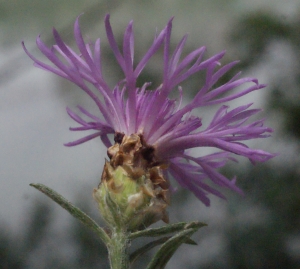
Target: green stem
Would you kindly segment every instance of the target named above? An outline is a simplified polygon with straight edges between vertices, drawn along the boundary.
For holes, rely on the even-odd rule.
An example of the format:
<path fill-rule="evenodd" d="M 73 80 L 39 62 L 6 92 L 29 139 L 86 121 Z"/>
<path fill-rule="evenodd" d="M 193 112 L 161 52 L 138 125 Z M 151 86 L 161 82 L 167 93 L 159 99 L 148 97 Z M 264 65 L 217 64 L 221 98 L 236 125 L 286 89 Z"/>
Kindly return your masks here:
<path fill-rule="evenodd" d="M 129 258 L 128 251 L 129 241 L 127 233 L 121 230 L 117 229 L 115 229 L 112 233 L 110 242 L 108 245 L 109 258 L 111 267 L 111 269 L 129 269 Z"/>

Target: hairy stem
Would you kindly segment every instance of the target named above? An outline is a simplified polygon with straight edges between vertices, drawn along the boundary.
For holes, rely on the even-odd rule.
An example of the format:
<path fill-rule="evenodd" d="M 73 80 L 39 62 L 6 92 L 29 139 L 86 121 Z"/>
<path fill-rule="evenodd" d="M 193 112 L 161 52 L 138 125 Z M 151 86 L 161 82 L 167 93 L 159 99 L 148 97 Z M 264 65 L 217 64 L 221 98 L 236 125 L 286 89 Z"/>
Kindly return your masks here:
<path fill-rule="evenodd" d="M 110 261 L 111 269 L 129 269 L 129 258 L 128 251 L 129 241 L 127 233 L 120 229 L 115 229 L 112 231 L 111 240 L 109 244 L 108 243 L 109 261 Z"/>

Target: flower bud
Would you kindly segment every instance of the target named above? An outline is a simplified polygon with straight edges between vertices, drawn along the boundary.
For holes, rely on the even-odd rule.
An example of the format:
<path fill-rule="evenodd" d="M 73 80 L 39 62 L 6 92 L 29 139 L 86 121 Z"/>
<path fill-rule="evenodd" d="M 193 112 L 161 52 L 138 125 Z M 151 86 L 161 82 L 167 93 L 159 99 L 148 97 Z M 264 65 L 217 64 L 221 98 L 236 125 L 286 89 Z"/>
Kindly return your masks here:
<path fill-rule="evenodd" d="M 168 191 L 168 182 L 164 179 L 162 171 L 164 165 L 153 165 L 153 160 L 147 156 L 153 150 L 149 150 L 138 135 L 132 135 L 130 136 L 125 136 L 113 146 L 108 149 L 108 156 L 111 158 L 110 162 L 106 161 L 100 184 L 98 188 L 94 190 L 94 197 L 98 204 L 100 212 L 105 220 L 112 226 L 132 231 L 144 228 L 162 219 L 168 223 L 168 218 L 166 208 L 169 202 Z"/>

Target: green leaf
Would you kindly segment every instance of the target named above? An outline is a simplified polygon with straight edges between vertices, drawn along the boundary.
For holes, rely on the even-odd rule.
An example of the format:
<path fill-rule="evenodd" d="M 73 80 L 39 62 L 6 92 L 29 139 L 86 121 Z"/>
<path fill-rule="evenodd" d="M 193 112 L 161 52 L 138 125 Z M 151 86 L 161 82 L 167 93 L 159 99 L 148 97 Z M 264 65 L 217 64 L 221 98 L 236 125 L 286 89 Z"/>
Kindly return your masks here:
<path fill-rule="evenodd" d="M 196 242 L 190 238 L 187 238 L 185 242 L 184 241 L 185 244 L 194 245 L 198 245 L 197 242 Z"/>
<path fill-rule="evenodd" d="M 133 264 L 136 260 L 138 258 L 145 253 L 155 247 L 164 243 L 172 237 L 170 236 L 168 237 L 163 237 L 154 241 L 151 242 L 133 252 L 130 256 L 130 263 Z M 188 237 L 184 243 L 187 244 L 193 245 L 197 245 L 197 243 L 191 239 L 189 238 Z"/>
<path fill-rule="evenodd" d="M 136 259 L 148 251 L 155 247 L 164 243 L 169 239 L 172 237 L 164 237 L 157 240 L 151 242 L 140 248 L 133 252 L 130 256 L 130 262 L 131 264 L 135 262 Z"/>
<path fill-rule="evenodd" d="M 129 238 L 132 240 L 139 237 L 154 237 L 168 234 L 188 229 L 189 228 L 193 228 L 198 229 L 202 227 L 207 226 L 207 224 L 201 222 L 195 221 L 194 222 L 186 223 L 188 222 L 183 222 L 172 224 L 167 225 L 159 228 L 156 228 L 148 229 L 136 232 L 130 234 Z"/>
<path fill-rule="evenodd" d="M 180 232 L 172 237 L 161 246 L 161 247 L 155 255 L 146 269 L 164 269 L 167 263 L 182 243 L 186 242 L 186 241 L 192 234 L 196 232 L 199 228 L 190 228 Z"/>
<path fill-rule="evenodd" d="M 78 208 L 72 204 L 62 196 L 50 188 L 42 184 L 33 184 L 33 183 L 29 185 L 37 189 L 48 196 L 50 198 L 66 210 L 73 216 L 79 220 L 86 226 L 96 232 L 97 234 L 102 240 L 106 245 L 110 242 L 110 239 L 106 232 L 90 217 Z"/>

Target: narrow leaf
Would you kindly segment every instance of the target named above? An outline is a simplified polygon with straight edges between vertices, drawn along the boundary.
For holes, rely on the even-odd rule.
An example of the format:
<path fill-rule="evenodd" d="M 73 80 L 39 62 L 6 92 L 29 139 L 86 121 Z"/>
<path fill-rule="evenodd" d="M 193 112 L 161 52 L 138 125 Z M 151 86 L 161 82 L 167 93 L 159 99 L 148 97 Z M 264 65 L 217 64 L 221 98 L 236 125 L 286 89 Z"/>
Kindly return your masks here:
<path fill-rule="evenodd" d="M 48 196 L 50 198 L 66 210 L 73 216 L 79 220 L 86 226 L 91 229 L 94 230 L 106 245 L 110 242 L 110 238 L 109 237 L 106 233 L 95 221 L 82 211 L 78 208 L 72 204 L 62 196 L 50 188 L 42 184 L 33 184 L 33 183 L 29 185 L 37 189 Z"/>
<path fill-rule="evenodd" d="M 136 260 L 137 259 L 142 255 L 153 248 L 164 243 L 169 239 L 172 237 L 170 236 L 168 237 L 163 237 L 154 241 L 151 242 L 133 252 L 130 256 L 130 263 L 133 264 Z M 196 245 L 198 244 L 190 238 L 186 238 L 185 244 Z"/>
<path fill-rule="evenodd" d="M 207 224 L 201 222 L 195 221 L 190 223 L 182 222 L 168 225 L 158 228 L 156 228 L 148 229 L 136 232 L 130 234 L 129 239 L 134 239 L 140 237 L 154 237 L 168 234 L 176 232 L 190 228 L 194 228 L 198 229 L 202 227 L 207 226 Z"/>
<path fill-rule="evenodd" d="M 166 242 L 171 237 L 164 237 L 157 240 L 151 242 L 140 248 L 133 252 L 130 256 L 130 263 L 133 264 L 136 260 L 139 257 L 145 253 L 153 248 Z"/>
<path fill-rule="evenodd" d="M 196 245 L 194 246 L 198 245 L 197 242 L 196 242 L 190 238 L 187 238 L 185 242 L 183 243 L 191 245 Z"/>
<path fill-rule="evenodd" d="M 190 228 L 188 229 L 180 232 L 172 237 L 166 242 L 164 243 L 155 255 L 146 269 L 163 269 L 172 256 L 182 243 L 183 243 L 194 233 L 199 229 L 197 228 Z"/>

